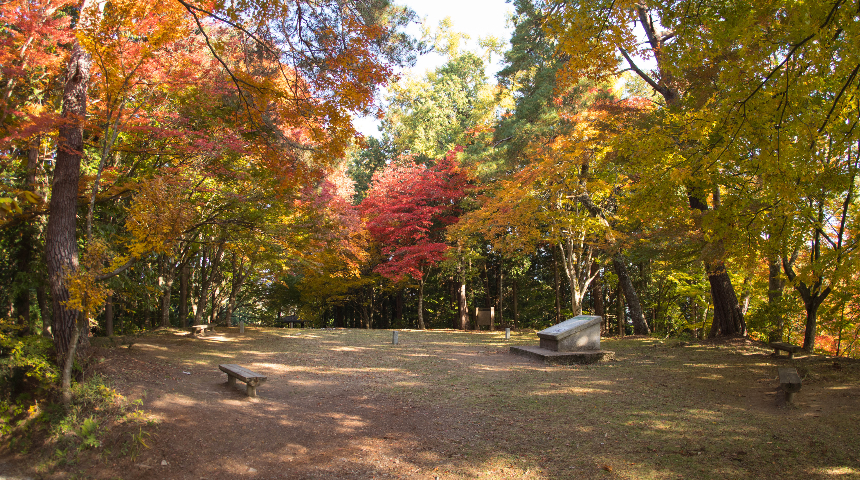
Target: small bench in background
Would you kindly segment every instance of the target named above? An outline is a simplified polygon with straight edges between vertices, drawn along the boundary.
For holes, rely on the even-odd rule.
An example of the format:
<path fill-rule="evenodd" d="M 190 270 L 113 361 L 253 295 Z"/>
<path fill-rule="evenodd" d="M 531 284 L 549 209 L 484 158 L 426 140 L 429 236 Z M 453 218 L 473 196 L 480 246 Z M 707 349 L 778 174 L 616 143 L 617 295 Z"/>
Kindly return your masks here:
<path fill-rule="evenodd" d="M 214 331 L 214 325 L 210 324 L 200 324 L 198 325 L 193 325 L 189 327 L 192 336 L 196 336 L 199 335 L 203 336 L 206 330 Z"/>
<path fill-rule="evenodd" d="M 236 382 L 236 378 L 247 384 L 246 393 L 249 397 L 256 397 L 256 387 L 265 382 L 267 377 L 235 364 L 219 364 L 219 369 L 228 375 L 228 386 L 235 386 Z"/>
<path fill-rule="evenodd" d="M 785 397 L 786 403 L 792 403 L 793 395 L 801 389 L 802 381 L 795 368 L 788 367 L 778 368 L 780 387 L 785 393 Z"/>
<path fill-rule="evenodd" d="M 297 315 L 290 315 L 282 318 L 277 318 L 276 323 L 280 326 L 284 326 L 289 325 L 291 328 L 295 326 L 295 324 L 300 324 L 301 328 L 304 328 L 305 320 L 299 319 Z"/>
<path fill-rule="evenodd" d="M 769 347 L 774 349 L 774 355 L 778 356 L 780 355 L 780 351 L 784 351 L 788 353 L 788 358 L 792 359 L 794 354 L 801 351 L 802 349 L 801 347 L 782 342 L 773 342 L 769 344 Z"/>

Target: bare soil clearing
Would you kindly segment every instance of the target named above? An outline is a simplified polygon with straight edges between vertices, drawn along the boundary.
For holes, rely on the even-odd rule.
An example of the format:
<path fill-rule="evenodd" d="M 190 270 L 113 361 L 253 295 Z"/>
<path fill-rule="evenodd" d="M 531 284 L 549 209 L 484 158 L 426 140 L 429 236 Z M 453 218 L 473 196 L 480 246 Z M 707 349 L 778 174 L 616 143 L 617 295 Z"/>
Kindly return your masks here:
<path fill-rule="evenodd" d="M 123 395 L 139 399 L 156 423 L 144 428 L 147 446 L 133 458 L 117 453 L 133 432 L 119 431 L 107 436 L 101 449 L 62 471 L 40 472 L 34 459 L 5 453 L 1 458 L 31 478 L 168 479 L 304 478 L 406 478 L 429 479 L 499 478 L 553 479 L 558 478 L 702 479 L 745 478 L 860 478 L 860 363 L 799 355 L 793 360 L 774 357 L 768 348 L 745 340 L 688 345 L 645 338 L 603 339 L 602 348 L 617 352 L 615 361 L 589 366 L 549 366 L 507 353 L 509 345 L 537 344 L 535 333 L 514 333 L 508 342 L 500 332 L 400 331 L 398 346 L 391 344 L 391 331 L 284 329 L 222 329 L 199 339 L 174 330 L 138 338 L 133 346 L 101 349 L 99 369 Z M 253 399 L 245 396 L 243 383 L 230 388 L 217 364 L 235 363 L 268 376 Z M 805 382 L 793 405 L 785 405 L 776 377 L 779 366 L 795 366 Z"/>

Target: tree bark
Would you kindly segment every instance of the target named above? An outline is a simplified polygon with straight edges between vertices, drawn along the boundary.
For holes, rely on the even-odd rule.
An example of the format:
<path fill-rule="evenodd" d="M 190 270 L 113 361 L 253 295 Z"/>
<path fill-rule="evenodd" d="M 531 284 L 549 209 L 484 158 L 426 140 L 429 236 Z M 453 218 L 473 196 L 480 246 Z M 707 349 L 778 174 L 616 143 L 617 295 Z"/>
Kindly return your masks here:
<path fill-rule="evenodd" d="M 742 311 L 729 276 L 722 261 L 717 260 L 705 263 L 708 276 L 714 309 L 714 318 L 710 334 L 711 338 L 717 336 L 746 335 L 746 327 Z"/>
<path fill-rule="evenodd" d="M 461 276 L 461 279 L 458 283 L 458 293 L 457 297 L 458 307 L 458 328 L 465 331 L 468 327 L 468 313 L 466 301 L 466 285 Z"/>
<path fill-rule="evenodd" d="M 181 328 L 185 329 L 187 328 L 188 312 L 188 296 L 189 276 L 190 268 L 187 262 L 183 264 L 181 273 L 180 282 L 179 316 Z"/>
<path fill-rule="evenodd" d="M 619 279 L 619 286 L 627 302 L 627 307 L 630 311 L 634 328 L 634 334 L 639 335 L 646 335 L 650 334 L 650 329 L 644 316 L 639 299 L 628 273 L 626 258 L 619 252 L 614 255 L 612 260 L 614 268 Z"/>
<path fill-rule="evenodd" d="M 88 337 L 77 332 L 76 323 L 80 312 L 65 307 L 70 295 L 64 277 L 75 273 L 79 267 L 77 241 L 76 237 L 78 188 L 83 147 L 83 129 L 87 108 L 87 90 L 92 58 L 76 40 L 68 64 L 63 98 L 62 121 L 58 134 L 58 144 L 46 233 L 45 252 L 52 300 L 53 334 L 58 363 L 64 369 L 71 342 L 80 340 L 81 347 L 86 347 Z M 84 8 L 90 3 L 85 0 Z"/>
<path fill-rule="evenodd" d="M 425 283 L 424 278 L 424 272 L 420 272 L 422 273 L 422 277 L 419 281 L 418 310 L 418 328 L 421 330 L 426 330 L 423 317 L 423 305 L 424 287 Z"/>

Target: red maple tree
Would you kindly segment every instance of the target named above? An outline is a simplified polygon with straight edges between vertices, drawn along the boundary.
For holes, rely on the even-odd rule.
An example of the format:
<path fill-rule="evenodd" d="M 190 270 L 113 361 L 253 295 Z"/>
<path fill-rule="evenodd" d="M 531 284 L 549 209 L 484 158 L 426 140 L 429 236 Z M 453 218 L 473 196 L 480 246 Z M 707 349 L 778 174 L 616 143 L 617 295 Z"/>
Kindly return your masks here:
<path fill-rule="evenodd" d="M 372 238 L 380 243 L 386 259 L 375 270 L 387 278 L 397 282 L 410 277 L 419 283 L 418 324 L 421 329 L 425 328 L 423 318 L 423 289 L 428 270 L 440 262 L 449 246 L 444 240 L 447 227 L 457 222 L 461 213 L 460 201 L 464 198 L 469 183 L 467 175 L 460 169 L 455 157 L 462 149 L 458 148 L 432 166 L 421 165 L 411 162 L 391 163 L 381 172 L 375 176 L 370 192 L 362 203 L 362 210 L 366 219 L 367 228 Z"/>

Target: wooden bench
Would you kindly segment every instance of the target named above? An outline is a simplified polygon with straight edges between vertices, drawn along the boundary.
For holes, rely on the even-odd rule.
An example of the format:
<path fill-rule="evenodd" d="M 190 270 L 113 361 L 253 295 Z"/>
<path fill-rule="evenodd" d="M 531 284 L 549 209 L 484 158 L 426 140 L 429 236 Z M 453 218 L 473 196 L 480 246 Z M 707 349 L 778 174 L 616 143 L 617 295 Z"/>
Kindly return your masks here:
<path fill-rule="evenodd" d="M 246 392 L 249 397 L 256 397 L 256 387 L 266 381 L 267 377 L 235 364 L 219 364 L 219 369 L 228 375 L 227 386 L 235 386 L 237 378 L 247 384 Z"/>
<path fill-rule="evenodd" d="M 304 328 L 305 320 L 299 319 L 297 315 L 291 315 L 281 318 L 277 318 L 276 323 L 280 326 L 284 326 L 288 324 L 291 328 L 295 326 L 295 324 L 300 324 L 301 328 Z"/>
<path fill-rule="evenodd" d="M 214 325 L 210 324 L 200 324 L 198 325 L 192 325 L 190 328 L 189 326 L 192 336 L 203 335 L 207 329 L 213 331 L 214 331 Z"/>
<path fill-rule="evenodd" d="M 785 399 L 787 403 L 792 403 L 793 395 L 801 389 L 802 381 L 795 368 L 788 367 L 778 368 L 780 387 L 785 393 Z"/>
<path fill-rule="evenodd" d="M 781 351 L 786 351 L 788 354 L 788 358 L 792 359 L 794 354 L 801 351 L 802 349 L 801 347 L 782 342 L 773 342 L 769 344 L 769 347 L 774 349 L 774 355 L 779 356 Z"/>

